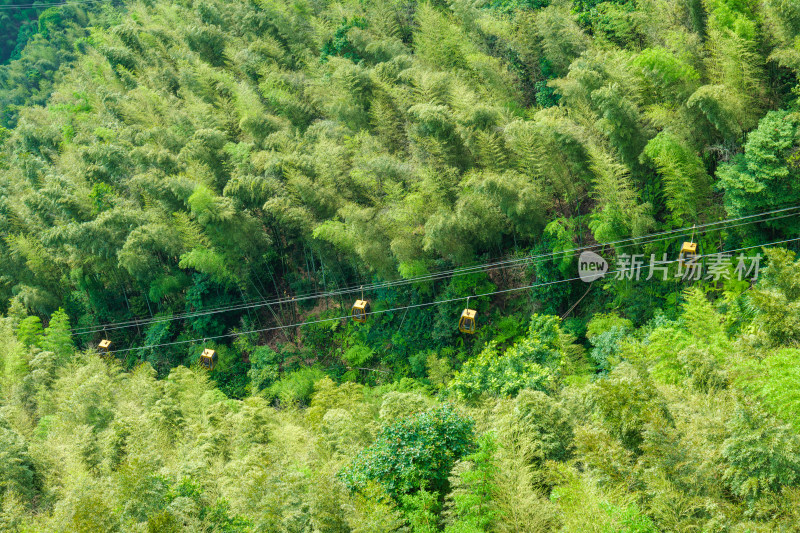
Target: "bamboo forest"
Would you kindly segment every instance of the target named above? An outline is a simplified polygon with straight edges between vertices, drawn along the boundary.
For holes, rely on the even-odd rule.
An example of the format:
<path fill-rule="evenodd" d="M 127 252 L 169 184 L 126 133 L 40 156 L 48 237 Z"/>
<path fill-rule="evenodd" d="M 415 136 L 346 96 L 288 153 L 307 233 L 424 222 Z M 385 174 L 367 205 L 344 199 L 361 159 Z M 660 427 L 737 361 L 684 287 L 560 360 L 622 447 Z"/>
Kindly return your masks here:
<path fill-rule="evenodd" d="M 12 532 L 539 533 L 743 533 L 800 532 L 800 73 L 800 0 L 171 0 L 0 0 L 0 530 Z"/>

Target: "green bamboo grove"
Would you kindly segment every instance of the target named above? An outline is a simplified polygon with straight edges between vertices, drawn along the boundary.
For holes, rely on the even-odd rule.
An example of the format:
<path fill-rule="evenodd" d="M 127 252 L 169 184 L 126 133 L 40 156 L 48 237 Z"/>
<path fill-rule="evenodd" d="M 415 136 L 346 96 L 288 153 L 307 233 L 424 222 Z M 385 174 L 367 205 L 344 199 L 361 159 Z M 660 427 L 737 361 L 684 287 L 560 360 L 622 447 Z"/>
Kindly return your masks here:
<path fill-rule="evenodd" d="M 0 531 L 402 532 L 790 532 L 800 525 L 800 357 L 800 264 L 795 255 L 800 234 L 800 3 L 794 0 L 229 0 L 24 2 L 0 0 Z M 617 270 L 636 256 L 670 263 L 669 276 L 635 279 Z M 610 274 L 589 284 L 578 279 L 581 250 L 592 250 L 608 261 Z M 700 258 L 708 276 L 671 276 L 694 258 Z M 760 269 L 738 277 L 740 256 L 760 254 Z M 726 252 L 733 263 L 726 269 L 712 258 Z"/>

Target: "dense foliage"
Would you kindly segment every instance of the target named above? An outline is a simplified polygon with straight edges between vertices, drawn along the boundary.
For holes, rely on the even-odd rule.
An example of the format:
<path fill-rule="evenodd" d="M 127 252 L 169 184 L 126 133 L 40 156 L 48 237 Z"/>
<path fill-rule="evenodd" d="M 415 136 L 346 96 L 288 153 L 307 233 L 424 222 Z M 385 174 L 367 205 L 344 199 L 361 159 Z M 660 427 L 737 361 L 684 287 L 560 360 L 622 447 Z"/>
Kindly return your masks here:
<path fill-rule="evenodd" d="M 47 8 L 48 4 L 61 3 L 54 0 L 45 0 L 34 4 L 26 2 L 15 2 L 11 0 L 1 0 L 0 5 L 0 64 L 5 63 L 10 58 L 18 58 L 21 51 L 30 39 L 40 31 L 39 20 L 45 25 L 49 17 L 41 15 Z M 59 13 L 57 10 L 51 13 Z"/>
<path fill-rule="evenodd" d="M 209 379 L 207 370 L 176 367 L 162 380 L 146 362 L 128 373 L 115 360 L 73 347 L 66 313 L 58 312 L 46 328 L 16 307 L 12 316 L 1 320 L 0 344 L 2 408 L 0 412 L 0 522 L 4 530 L 23 531 L 444 531 L 789 531 L 796 526 L 800 489 L 800 419 L 797 415 L 798 334 L 779 328 L 782 312 L 770 304 L 780 294 L 792 309 L 800 304 L 799 295 L 784 292 L 800 283 L 800 265 L 793 253 L 775 249 L 764 278 L 754 289 L 733 295 L 688 288 L 674 321 L 660 316 L 637 329 L 611 314 L 598 315 L 590 327 L 594 340 L 615 329 L 623 331 L 601 367 L 562 328 L 555 317 L 533 315 L 531 329 L 512 346 L 492 350 L 542 362 L 534 350 L 520 356 L 520 347 L 535 338 L 560 342 L 561 354 L 573 364 L 544 364 L 551 379 L 546 390 L 491 388 L 465 399 L 433 353 L 425 377 L 370 387 L 350 381 L 339 383 L 320 375 L 282 380 L 288 390 L 309 379 L 312 386 L 304 407 L 290 394 L 282 395 L 277 410 L 260 391 L 240 401 L 227 398 Z"/>
<path fill-rule="evenodd" d="M 800 227 L 796 212 L 754 216 L 800 204 L 800 4 L 791 0 L 295 0 L 135 0 L 18 8 L 0 0 L 0 487 L 0 529 L 15 531 L 499 531 L 691 531 L 732 532 L 791 531 L 800 521 L 799 365 L 800 265 L 791 249 Z M 724 271 L 693 281 L 608 276 L 587 286 L 577 279 L 573 248 L 595 244 L 612 265 L 635 253 L 674 260 L 681 242 L 693 238 L 704 255 L 777 242 L 790 248 L 767 248 L 757 285 Z M 374 312 L 363 325 L 345 318 L 362 285 Z M 459 335 L 456 322 L 467 301 L 478 313 L 476 335 Z M 215 348 L 219 363 L 208 373 L 197 365 L 202 348 Z M 116 351 L 103 357 L 94 349 L 103 337 Z M 732 217 L 751 217 L 733 224 L 703 225 Z M 520 260 L 485 268 L 495 258 Z"/>
<path fill-rule="evenodd" d="M 446 405 L 413 416 L 399 421 L 382 429 L 372 446 L 365 450 L 343 474 L 345 485 L 352 490 L 363 489 L 369 481 L 381 482 L 388 493 L 394 496 L 411 492 L 424 488 L 430 488 L 437 492 L 446 492 L 448 474 L 455 461 L 463 457 L 470 448 L 473 438 L 471 423 L 452 412 Z"/>
<path fill-rule="evenodd" d="M 568 249 L 584 242 L 607 241 L 733 216 L 747 215 L 796 204 L 798 120 L 795 112 L 798 16 L 792 2 L 673 2 L 662 0 L 632 2 L 346 2 L 340 3 L 204 2 L 140 2 L 52 8 L 39 17 L 37 35 L 0 72 L 0 170 L 0 303 L 16 300 L 43 318 L 62 306 L 83 334 L 77 340 L 82 347 L 100 340 L 99 323 L 184 315 L 201 309 L 419 275 L 495 256 Z M 277 327 L 321 312 L 316 300 L 107 331 L 117 346 L 162 343 L 223 335 L 233 328 Z M 422 308 L 409 317 L 385 316 L 358 344 L 388 346 L 393 369 L 427 346 L 440 348 L 453 344 L 452 307 Z M 546 282 L 572 272 L 575 261 L 566 255 L 559 265 L 538 265 L 535 272 L 504 272 L 487 283 L 473 276 L 366 295 L 387 305 L 486 293 L 493 286 L 510 287 L 530 275 Z M 613 283 L 585 300 L 588 308 L 627 301 L 637 324 L 649 319 L 678 289 L 663 284 L 632 296 L 629 284 Z M 704 252 L 745 241 L 755 244 L 792 234 L 797 225 L 793 217 L 706 234 Z M 187 343 L 177 350 L 131 352 L 128 364 L 147 359 L 163 376 L 177 363 L 188 363 L 197 346 Z M 575 284 L 536 293 L 534 298 L 547 312 L 564 313 L 580 295 Z M 681 235 L 646 246 L 641 253 L 674 253 Z M 482 315 L 482 323 L 501 335 L 499 323 Z M 524 299 L 511 299 L 516 311 L 530 312 Z M 325 303 L 325 310 L 347 305 L 346 297 Z M 292 344 L 294 331 L 276 336 Z M 486 299 L 476 302 L 482 314 L 489 309 Z"/>

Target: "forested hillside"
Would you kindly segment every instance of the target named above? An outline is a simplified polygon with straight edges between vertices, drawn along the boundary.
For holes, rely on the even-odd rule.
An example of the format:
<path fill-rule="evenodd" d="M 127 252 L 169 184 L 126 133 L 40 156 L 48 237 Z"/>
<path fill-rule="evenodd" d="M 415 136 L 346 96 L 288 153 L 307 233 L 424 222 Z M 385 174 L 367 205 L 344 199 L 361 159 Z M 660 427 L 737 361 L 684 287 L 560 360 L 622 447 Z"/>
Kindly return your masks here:
<path fill-rule="evenodd" d="M 90 1 L 52 7 L 0 1 L 0 317 L 0 487 L 2 528 L 23 531 L 720 531 L 796 531 L 800 493 L 798 320 L 800 267 L 794 256 L 800 228 L 800 3 L 795 0 L 318 0 Z M 683 241 L 696 243 L 711 274 L 689 279 L 673 276 Z M 609 275 L 588 285 L 578 278 L 577 251 L 599 252 L 611 264 Z M 671 264 L 668 279 L 619 274 L 634 254 Z M 738 276 L 737 255 L 763 254 L 761 270 Z M 478 311 L 476 334 L 459 333 L 459 317 L 465 306 Z M 365 324 L 347 318 L 356 298 L 371 302 Z M 213 371 L 197 365 L 206 347 L 219 356 Z M 733 261 L 727 269 L 710 259 L 720 251 Z M 96 349 L 101 338 L 113 342 L 104 358 Z"/>
<path fill-rule="evenodd" d="M 426 376 L 370 387 L 352 380 L 337 383 L 318 369 L 299 370 L 280 381 L 273 394 L 253 394 L 242 400 L 230 399 L 212 384 L 214 373 L 178 366 L 161 380 L 147 363 L 125 372 L 119 363 L 72 347 L 67 316 L 57 312 L 43 332 L 32 331 L 20 313 L 3 320 L 0 428 L 0 528 L 6 531 L 104 531 L 479 532 L 632 532 L 681 531 L 754 532 L 796 531 L 800 518 L 800 417 L 800 353 L 796 347 L 800 266 L 793 253 L 775 249 L 761 284 L 743 296 L 720 297 L 714 306 L 699 288 L 689 289 L 674 320 L 660 314 L 641 329 L 616 313 L 596 314 L 588 323 L 589 351 L 574 341 L 554 316 L 534 315 L 527 330 L 513 342 L 492 343 L 454 372 L 445 355 L 429 354 Z M 262 366 L 253 382 L 271 372 Z M 746 323 L 739 334 L 730 335 L 731 328 Z"/>

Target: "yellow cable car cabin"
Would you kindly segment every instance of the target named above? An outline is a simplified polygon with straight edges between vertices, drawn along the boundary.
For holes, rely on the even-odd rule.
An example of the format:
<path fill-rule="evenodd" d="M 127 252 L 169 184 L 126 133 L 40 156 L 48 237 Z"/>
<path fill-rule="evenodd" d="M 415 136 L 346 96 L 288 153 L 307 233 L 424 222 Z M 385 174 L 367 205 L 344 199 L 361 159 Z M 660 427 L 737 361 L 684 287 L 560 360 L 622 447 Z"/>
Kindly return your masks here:
<path fill-rule="evenodd" d="M 684 242 L 681 248 L 679 256 L 679 261 L 682 266 L 685 260 L 692 259 L 697 257 L 697 243 L 691 242 Z"/>
<path fill-rule="evenodd" d="M 99 350 L 102 354 L 107 355 L 110 353 L 111 341 L 107 339 L 104 339 L 99 342 L 98 347 Z"/>
<path fill-rule="evenodd" d="M 459 331 L 463 333 L 474 334 L 476 329 L 476 310 L 468 309 L 464 309 L 460 318 L 459 323 Z"/>
<path fill-rule="evenodd" d="M 365 323 L 367 316 L 370 312 L 370 305 L 368 301 L 364 300 L 357 300 L 353 306 L 352 311 L 352 317 L 354 321 L 361 323 Z"/>
<path fill-rule="evenodd" d="M 205 349 L 202 353 L 200 359 L 200 365 L 208 370 L 213 370 L 217 362 L 217 354 L 215 350 L 209 349 Z"/>

